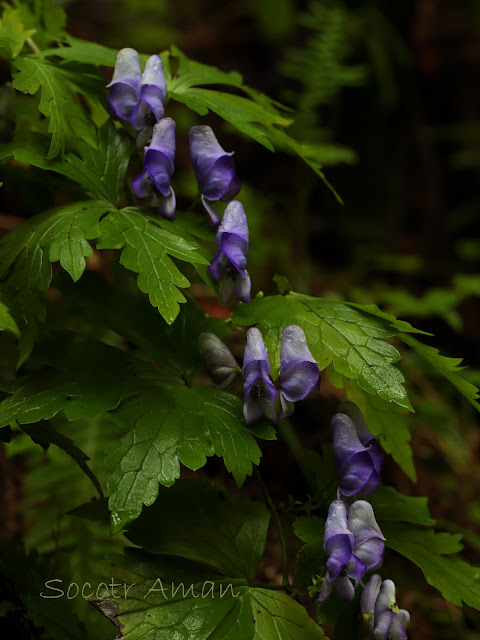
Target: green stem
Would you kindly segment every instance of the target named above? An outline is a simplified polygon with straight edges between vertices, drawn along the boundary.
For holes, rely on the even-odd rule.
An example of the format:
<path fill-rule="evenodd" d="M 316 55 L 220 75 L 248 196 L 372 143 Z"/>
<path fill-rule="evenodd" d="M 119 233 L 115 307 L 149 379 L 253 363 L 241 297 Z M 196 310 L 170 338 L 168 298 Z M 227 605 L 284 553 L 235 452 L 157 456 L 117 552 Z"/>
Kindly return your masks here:
<path fill-rule="evenodd" d="M 33 53 L 39 54 L 41 51 L 37 44 L 34 41 L 31 37 L 27 37 L 26 40 L 27 45 L 29 46 Z"/>
<path fill-rule="evenodd" d="M 283 578 L 282 585 L 279 585 L 279 589 L 291 588 L 288 576 L 288 560 L 285 536 L 283 526 L 277 511 L 274 505 L 267 487 L 265 484 L 257 467 L 254 467 L 254 472 L 260 487 L 266 503 L 271 512 L 279 531 L 280 540 L 282 552 Z"/>

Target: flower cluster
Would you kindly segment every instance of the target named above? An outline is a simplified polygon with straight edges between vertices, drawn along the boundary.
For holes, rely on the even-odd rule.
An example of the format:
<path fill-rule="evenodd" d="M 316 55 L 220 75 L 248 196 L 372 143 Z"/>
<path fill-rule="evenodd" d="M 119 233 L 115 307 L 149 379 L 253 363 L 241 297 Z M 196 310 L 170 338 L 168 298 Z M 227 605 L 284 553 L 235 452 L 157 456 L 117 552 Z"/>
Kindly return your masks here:
<path fill-rule="evenodd" d="M 143 171 L 132 183 L 133 192 L 141 198 L 153 196 L 152 204 L 156 206 L 160 215 L 170 220 L 175 220 L 176 198 L 170 182 L 174 171 L 175 149 L 175 123 L 170 117 L 163 117 L 167 90 L 161 57 L 154 55 L 147 60 L 143 74 L 141 70 L 139 55 L 134 49 L 126 48 L 118 52 L 112 81 L 109 85 L 109 103 L 113 112 L 118 118 L 129 122 L 138 133 L 137 147 L 144 146 Z M 249 302 L 251 285 L 246 268 L 246 255 L 248 251 L 248 227 L 245 212 L 241 203 L 232 200 L 240 192 L 241 184 L 236 174 L 232 157 L 234 152 L 226 152 L 219 143 L 211 127 L 206 125 L 191 127 L 189 134 L 190 154 L 203 205 L 210 218 L 212 226 L 218 226 L 221 218 L 212 203 L 218 201 L 229 202 L 216 237 L 219 250 L 209 268 L 209 272 L 217 281 L 222 282 L 222 297 L 225 303 L 234 295 L 243 302 Z"/>
<path fill-rule="evenodd" d="M 340 483 L 337 499 L 331 503 L 325 525 L 324 548 L 327 558 L 326 566 L 327 570 L 318 598 L 319 602 L 326 600 L 334 588 L 345 601 L 353 600 L 356 588 L 367 571 L 375 570 L 382 565 L 385 539 L 376 521 L 371 503 L 359 499 L 349 506 L 340 496 L 350 497 L 362 493 L 370 493 L 379 486 L 382 463 L 382 451 L 378 442 L 368 429 L 360 409 L 352 402 L 344 402 L 331 420 L 335 464 Z M 395 586 L 392 580 L 383 580 L 375 573 L 364 587 L 361 598 L 361 610 L 368 623 L 369 632 L 375 640 L 407 640 L 406 628 L 410 619 L 408 612 L 398 608 L 395 598 Z"/>
<path fill-rule="evenodd" d="M 289 416 L 293 411 L 295 402 L 305 398 L 319 382 L 319 372 L 317 364 L 308 348 L 303 330 L 298 325 L 289 325 L 283 332 L 280 358 L 281 366 L 277 389 L 270 375 L 272 369 L 261 331 L 254 327 L 248 330 L 242 370 L 244 381 L 244 400 L 243 415 L 247 424 L 251 424 L 263 416 L 274 422 Z M 204 356 L 211 379 L 223 389 L 231 383 L 238 369 L 235 358 L 219 338 L 213 334 L 202 334 L 199 339 L 200 350 Z M 274 403 L 280 394 L 280 412 L 278 415 Z"/>
<path fill-rule="evenodd" d="M 374 574 L 366 584 L 363 591 L 360 603 L 361 611 L 368 623 L 369 630 L 375 640 L 407 640 L 406 628 L 410 620 L 410 616 L 409 612 L 403 609 L 399 609 L 396 602 L 395 589 L 395 585 L 392 580 L 387 579 L 382 582 L 381 578 L 378 574 Z"/>
<path fill-rule="evenodd" d="M 323 601 L 331 594 L 333 586 L 346 601 L 353 601 L 355 588 L 351 580 L 360 580 L 367 571 L 376 569 L 382 564 L 385 539 L 375 519 L 373 509 L 370 503 L 362 500 L 355 501 L 349 508 L 341 499 L 331 502 L 325 526 L 324 549 L 328 559 L 326 564 L 327 572 L 318 600 Z"/>

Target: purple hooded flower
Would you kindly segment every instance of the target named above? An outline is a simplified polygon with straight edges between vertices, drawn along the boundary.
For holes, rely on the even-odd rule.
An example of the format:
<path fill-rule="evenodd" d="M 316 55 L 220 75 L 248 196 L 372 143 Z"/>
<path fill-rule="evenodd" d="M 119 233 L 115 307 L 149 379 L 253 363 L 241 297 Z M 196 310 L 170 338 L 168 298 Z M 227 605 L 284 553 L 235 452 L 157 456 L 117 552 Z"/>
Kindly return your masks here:
<path fill-rule="evenodd" d="M 243 389 L 245 394 L 244 399 L 243 415 L 247 425 L 252 423 L 264 415 L 272 421 L 276 421 L 276 413 L 273 404 L 277 395 L 277 391 L 269 375 L 271 366 L 261 332 L 256 328 L 250 328 L 247 333 L 247 341 L 244 354 L 242 373 L 245 379 Z"/>
<path fill-rule="evenodd" d="M 331 422 L 335 463 L 340 480 L 340 490 L 343 495 L 352 496 L 358 493 L 370 493 L 378 487 L 381 481 L 379 473 L 382 465 L 382 451 L 380 445 L 366 427 L 360 410 L 352 403 L 344 403 L 340 408 L 340 412 L 333 416 Z"/>
<path fill-rule="evenodd" d="M 410 621 L 410 616 L 407 610 L 399 609 L 396 602 L 395 589 L 395 585 L 392 580 L 387 579 L 382 582 L 375 604 L 374 613 L 374 624 L 373 635 L 376 640 L 407 640 L 406 628 Z"/>
<path fill-rule="evenodd" d="M 382 564 L 384 547 L 384 538 L 376 521 L 370 503 L 360 500 L 354 503 L 350 508 L 341 500 L 334 500 L 330 506 L 325 526 L 324 549 L 328 557 L 326 565 L 327 573 L 318 600 L 324 601 L 331 593 L 334 586 L 344 600 L 349 601 L 353 600 L 355 588 L 351 580 L 360 580 L 367 571 L 378 568 Z"/>
<path fill-rule="evenodd" d="M 136 131 L 144 130 L 140 137 L 147 140 L 145 130 L 150 130 L 154 123 L 162 118 L 164 114 L 164 105 L 166 97 L 166 82 L 161 58 L 157 55 L 152 55 L 147 61 L 143 74 L 141 70 L 138 52 L 130 48 L 124 48 L 118 52 L 112 81 L 109 85 L 109 104 L 118 118 L 129 121 Z"/>
<path fill-rule="evenodd" d="M 378 574 L 374 574 L 365 585 L 363 589 L 360 601 L 360 610 L 367 624 L 369 635 L 372 636 L 374 628 L 374 616 L 375 604 L 379 593 L 382 580 L 381 576 Z"/>
<path fill-rule="evenodd" d="M 226 345 L 213 333 L 202 333 L 199 337 L 199 349 L 206 362 L 209 376 L 214 383 L 216 383 L 219 389 L 225 389 L 233 380 L 239 371 L 239 367 L 234 357 Z"/>
<path fill-rule="evenodd" d="M 308 349 L 304 331 L 297 324 L 286 327 L 283 333 L 280 358 L 281 362 L 280 377 L 280 396 L 282 408 L 282 418 L 292 415 L 294 407 L 293 403 L 305 398 L 312 390 L 319 381 L 319 372 L 317 363 Z"/>
<path fill-rule="evenodd" d="M 175 122 L 170 117 L 161 119 L 154 127 L 150 145 L 145 147 L 144 164 L 145 169 L 138 178 L 132 181 L 132 190 L 140 197 L 146 197 L 154 193 L 154 204 L 158 206 L 160 214 L 164 217 L 173 220 L 175 216 L 176 201 L 174 192 L 169 183 L 174 170 L 175 144 Z"/>
<path fill-rule="evenodd" d="M 218 281 L 222 281 L 221 295 L 224 302 L 227 302 L 233 294 L 241 301 L 248 303 L 251 298 L 251 285 L 250 278 L 246 270 L 249 236 L 246 214 L 242 205 L 239 201 L 232 201 L 226 208 L 222 222 L 217 232 L 216 239 L 219 250 L 207 269 L 210 275 Z"/>
<path fill-rule="evenodd" d="M 219 144 L 211 127 L 206 125 L 199 125 L 191 128 L 189 133 L 190 153 L 203 204 L 210 217 L 213 226 L 219 225 L 220 218 L 210 202 L 220 200 L 227 202 L 236 196 L 240 190 L 241 184 L 235 172 L 234 165 L 232 158 L 233 152 L 227 153 Z"/>

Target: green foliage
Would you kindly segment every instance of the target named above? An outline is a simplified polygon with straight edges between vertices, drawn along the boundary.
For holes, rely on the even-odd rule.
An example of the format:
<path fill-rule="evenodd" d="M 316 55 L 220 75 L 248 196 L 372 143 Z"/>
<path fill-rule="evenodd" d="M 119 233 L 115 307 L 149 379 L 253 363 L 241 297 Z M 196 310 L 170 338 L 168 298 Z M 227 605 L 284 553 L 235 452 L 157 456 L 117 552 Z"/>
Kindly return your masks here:
<path fill-rule="evenodd" d="M 36 31 L 33 29 L 25 29 L 20 11 L 4 3 L 2 17 L 0 21 L 0 55 L 10 59 L 16 58 L 23 48 L 26 40 Z"/>
<path fill-rule="evenodd" d="M 463 547 L 459 542 L 461 536 L 444 533 L 436 533 L 408 525 L 397 524 L 393 525 L 383 525 L 382 530 L 387 540 L 386 545 L 398 552 L 420 567 L 428 583 L 440 591 L 443 597 L 454 604 L 461 606 L 463 602 L 480 610 L 480 595 L 479 568 L 474 567 L 452 555 L 460 551 Z"/>
<path fill-rule="evenodd" d="M 13 78 L 13 86 L 17 91 L 24 92 L 34 95 L 41 89 L 41 99 L 38 106 L 39 111 L 49 119 L 49 131 L 52 135 L 50 148 L 46 159 L 53 159 L 65 150 L 68 143 L 72 141 L 72 134 L 95 148 L 96 144 L 94 127 L 79 102 L 73 96 L 71 92 L 84 93 L 79 84 L 79 79 L 73 72 L 62 70 L 57 66 L 41 58 L 29 57 L 19 57 L 13 62 L 17 70 Z"/>
<path fill-rule="evenodd" d="M 123 249 L 120 260 L 125 267 L 139 274 L 138 285 L 141 291 L 148 294 L 152 305 L 156 307 L 169 324 L 174 321 L 180 310 L 179 303 L 186 301 L 179 288 L 189 287 L 189 281 L 179 270 L 169 256 L 195 264 L 208 264 L 207 260 L 197 251 L 199 245 L 188 241 L 160 227 L 158 218 L 145 215 L 140 207 L 129 207 L 109 214 L 100 223 L 99 239 L 96 246 L 100 249 Z"/>
<path fill-rule="evenodd" d="M 379 521 L 397 521 L 413 523 L 419 525 L 432 526 L 435 522 L 430 515 L 427 503 L 427 498 L 407 496 L 398 492 L 395 488 L 385 485 L 381 485 L 375 492 L 365 497 L 373 506 L 376 517 Z"/>
<path fill-rule="evenodd" d="M 262 504 L 251 502 L 247 497 L 237 494 L 229 494 L 222 485 L 208 486 L 192 480 L 182 480 L 170 489 L 162 489 L 155 503 L 144 511 L 140 517 L 129 527 L 125 535 L 132 542 L 149 552 L 189 558 L 213 567 L 226 575 L 250 580 L 254 577 L 264 552 L 269 521 L 269 513 Z M 162 528 L 157 528 L 156 524 L 163 519 Z M 163 520 L 164 513 L 169 513 L 171 517 Z M 191 531 L 195 531 L 195 537 L 191 536 Z"/>
<path fill-rule="evenodd" d="M 325 520 L 317 516 L 304 516 L 296 519 L 293 524 L 294 530 L 297 537 L 305 543 L 298 553 L 296 561 L 296 570 L 293 585 L 297 588 L 308 588 L 312 583 L 313 574 L 317 571 L 325 560 L 325 555 L 323 549 L 323 541 L 325 524 Z"/>
<path fill-rule="evenodd" d="M 261 452 L 253 436 L 245 428 L 242 413 L 242 402 L 235 396 L 212 389 L 190 388 L 172 379 L 168 384 L 160 387 L 154 385 L 144 386 L 141 394 L 124 401 L 118 411 L 112 414 L 112 418 L 124 429 L 129 429 L 122 438 L 112 443 L 107 452 L 106 464 L 113 472 L 108 487 L 113 492 L 110 498 L 110 509 L 112 513 L 112 527 L 116 532 L 140 514 L 143 505 L 152 505 L 158 494 L 158 482 L 169 487 L 180 477 L 180 462 L 194 471 L 206 465 L 207 457 L 213 455 L 222 456 L 228 471 L 232 473 L 238 485 L 243 483 L 247 475 L 252 474 L 252 464 L 259 465 Z"/>

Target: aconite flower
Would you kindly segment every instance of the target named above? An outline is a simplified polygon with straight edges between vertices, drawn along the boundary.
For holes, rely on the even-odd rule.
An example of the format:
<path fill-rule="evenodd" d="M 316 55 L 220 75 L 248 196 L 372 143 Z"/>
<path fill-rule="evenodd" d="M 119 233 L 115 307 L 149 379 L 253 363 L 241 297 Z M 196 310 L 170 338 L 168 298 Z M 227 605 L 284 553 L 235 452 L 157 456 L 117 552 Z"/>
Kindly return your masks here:
<path fill-rule="evenodd" d="M 277 391 L 270 377 L 271 365 L 261 332 L 254 327 L 248 330 L 242 370 L 245 380 L 243 388 L 244 392 L 244 402 L 243 413 L 246 423 L 250 424 L 257 420 L 263 415 L 273 421 L 277 418 L 273 403 L 277 395 Z"/>
<path fill-rule="evenodd" d="M 166 94 L 166 82 L 161 58 L 157 55 L 153 55 L 147 60 L 143 74 L 141 70 L 139 55 L 137 51 L 131 48 L 124 48 L 118 52 L 112 80 L 109 86 L 109 103 L 113 111 L 119 119 L 129 121 L 135 130 L 140 131 L 137 143 L 140 147 L 148 138 L 154 124 L 163 117 Z"/>
<path fill-rule="evenodd" d="M 211 127 L 206 125 L 199 125 L 191 128 L 189 133 L 190 153 L 203 205 L 210 217 L 213 226 L 219 225 L 220 219 L 219 215 L 214 208 L 211 203 L 219 200 L 227 202 L 233 199 L 240 191 L 241 183 L 235 172 L 232 156 L 233 152 L 228 153 L 221 147 Z"/>
<path fill-rule="evenodd" d="M 241 301 L 248 303 L 251 298 L 251 281 L 246 269 L 249 244 L 249 235 L 246 215 L 242 204 L 238 201 L 232 201 L 226 208 L 222 221 L 216 235 L 216 240 L 219 250 L 209 266 L 208 271 L 213 278 L 222 283 L 221 292 L 223 301 L 227 302 L 233 295 Z"/>
<path fill-rule="evenodd" d="M 174 170 L 175 146 L 175 122 L 168 117 L 163 119 L 154 126 L 151 143 L 145 147 L 144 162 L 144 170 L 139 177 L 132 181 L 132 190 L 140 197 L 146 197 L 153 194 L 154 198 L 153 204 L 157 206 L 160 213 L 163 217 L 173 220 L 175 216 L 176 201 L 174 192 L 170 184 L 171 177 Z"/>
<path fill-rule="evenodd" d="M 340 480 L 340 492 L 346 496 L 352 496 L 361 493 L 370 493 L 378 487 L 381 481 L 379 473 L 382 465 L 382 450 L 375 437 L 368 431 L 360 411 L 353 403 L 344 403 L 340 408 L 339 412 L 332 417 L 331 423 L 335 464 Z"/>
<path fill-rule="evenodd" d="M 303 329 L 296 325 L 290 325 L 284 329 L 282 340 L 280 358 L 281 365 L 279 382 L 282 411 L 281 418 L 292 415 L 294 407 L 293 403 L 305 398 L 317 384 L 319 379 L 319 372 L 317 363 L 310 352 Z"/>
<path fill-rule="evenodd" d="M 376 599 L 374 611 L 374 620 L 373 637 L 377 640 L 407 640 L 406 628 L 410 621 L 410 615 L 408 611 L 399 608 L 396 602 L 395 589 L 395 583 L 388 579 L 383 581 Z"/>
<path fill-rule="evenodd" d="M 377 568 L 382 564 L 384 548 L 384 537 L 375 519 L 371 504 L 362 500 L 357 501 L 349 507 L 341 500 L 331 502 L 325 526 L 324 543 L 324 550 L 328 557 L 326 565 L 327 571 L 318 600 L 323 601 L 327 599 L 334 587 L 343 599 L 349 601 L 353 600 L 356 585 L 351 580 L 359 581 L 366 572 Z"/>
<path fill-rule="evenodd" d="M 202 333 L 199 337 L 199 349 L 206 362 L 208 374 L 213 382 L 217 385 L 219 389 L 224 389 L 229 386 L 239 371 L 239 367 L 233 355 L 225 344 L 213 333 Z"/>

